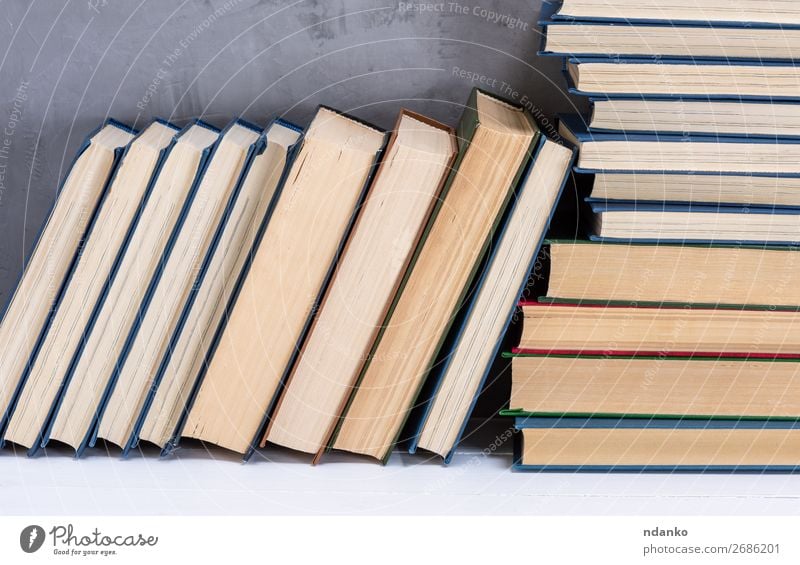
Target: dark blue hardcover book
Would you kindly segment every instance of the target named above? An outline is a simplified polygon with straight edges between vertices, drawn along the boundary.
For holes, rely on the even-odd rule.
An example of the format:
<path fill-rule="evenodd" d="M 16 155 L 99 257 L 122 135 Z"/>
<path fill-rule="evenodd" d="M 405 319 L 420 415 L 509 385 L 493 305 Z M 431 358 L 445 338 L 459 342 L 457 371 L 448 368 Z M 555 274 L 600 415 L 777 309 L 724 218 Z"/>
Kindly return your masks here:
<path fill-rule="evenodd" d="M 800 215 L 800 208 L 790 207 L 749 206 L 735 205 L 698 204 L 694 203 L 686 205 L 668 203 L 664 202 L 658 203 L 630 201 L 616 201 L 594 200 L 588 199 L 593 214 L 601 216 L 606 212 L 658 212 L 693 213 L 738 214 L 748 218 L 754 215 L 764 215 L 768 216 L 781 215 L 795 216 Z M 722 243 L 739 245 L 795 247 L 800 243 L 800 232 L 794 241 L 731 239 L 704 239 L 662 238 L 658 239 L 650 238 L 624 238 L 606 237 L 593 234 L 588 235 L 590 240 L 604 242 L 637 243 L 659 243 L 708 244 Z"/>
<path fill-rule="evenodd" d="M 505 215 L 501 231 L 495 242 L 481 273 L 474 292 L 459 326 L 453 332 L 451 345 L 444 357 L 446 361 L 437 369 L 436 373 L 429 376 L 420 397 L 420 403 L 410 418 L 409 429 L 414 430 L 408 448 L 409 453 L 414 454 L 418 447 L 421 432 L 429 416 L 434 400 L 452 360 L 452 354 L 460 344 L 468 321 L 490 271 L 496 260 L 497 252 L 505 239 L 509 220 L 517 207 L 519 191 L 526 187 L 527 181 L 536 163 L 538 153 L 547 140 L 543 135 L 538 144 L 534 156 L 529 161 L 515 191 L 515 195 Z M 500 335 L 487 344 L 492 350 L 491 360 L 486 366 L 481 368 L 482 376 L 475 395 L 473 395 L 467 415 L 460 424 L 459 432 L 453 445 L 444 458 L 444 463 L 449 464 L 462 437 L 473 409 L 490 373 L 493 360 L 497 355 L 504 336 L 512 320 L 516 305 L 527 284 L 527 276 L 521 286 L 517 289 L 513 307 L 506 314 Z M 560 182 L 554 206 L 550 209 L 547 221 L 541 234 L 536 234 L 536 239 L 531 241 L 525 261 L 528 274 L 532 271 L 540 249 L 555 212 L 556 207 L 569 177 L 569 167 Z M 577 151 L 572 147 L 572 162 Z M 535 190 L 537 187 L 529 187 L 528 190 Z"/>
<path fill-rule="evenodd" d="M 795 29 L 800 28 L 800 13 L 795 18 L 793 14 L 782 15 L 768 10 L 762 10 L 758 21 L 746 20 L 738 16 L 734 6 L 713 10 L 721 15 L 712 19 L 678 17 L 678 13 L 673 13 L 674 17 L 667 19 L 663 17 L 665 13 L 670 13 L 671 6 L 667 4 L 650 9 L 654 17 L 626 17 L 621 15 L 614 17 L 605 15 L 615 8 L 613 2 L 608 2 L 597 4 L 602 10 L 593 15 L 582 15 L 570 14 L 568 10 L 561 12 L 563 0 L 544 0 L 542 11 L 547 13 L 553 20 L 572 22 L 617 23 L 644 23 L 663 24 L 676 26 L 685 25 L 710 25 L 748 28 L 785 29 Z"/>
<path fill-rule="evenodd" d="M 800 145 L 800 140 L 785 138 L 730 136 L 722 136 L 710 134 L 684 134 L 669 132 L 634 133 L 620 132 L 601 133 L 590 131 L 588 127 L 588 118 L 577 114 L 558 115 L 561 134 L 569 141 L 577 145 L 579 150 L 584 143 L 624 142 L 659 143 L 722 144 L 775 145 Z M 574 170 L 580 173 L 595 173 L 599 172 L 614 173 L 659 174 L 683 174 L 706 175 L 782 177 L 800 177 L 800 172 L 744 171 L 709 171 L 685 169 L 668 169 L 664 170 L 646 169 L 619 169 L 591 168 L 582 166 L 579 153 L 578 163 Z"/>
<path fill-rule="evenodd" d="M 255 253 L 262 239 L 277 201 L 284 187 L 294 161 L 302 146 L 304 132 L 301 127 L 280 118 L 275 118 L 272 123 L 281 125 L 295 131 L 301 135 L 298 141 L 290 147 L 287 153 L 286 163 L 277 187 L 272 203 L 259 228 L 242 270 L 238 277 L 225 310 L 226 314 L 220 322 L 216 329 L 205 357 L 200 373 L 196 376 L 195 381 L 189 394 L 185 405 L 182 409 L 180 418 L 168 442 L 162 447 L 161 456 L 166 456 L 179 447 L 179 443 L 190 412 L 198 394 L 210 361 L 216 350 L 231 311 L 238 297 L 240 290 L 250 268 Z M 251 457 L 255 449 L 256 436 L 251 444 L 251 449 L 245 456 L 245 461 Z M 277 393 L 270 403 L 267 413 L 270 412 L 277 399 Z M 131 444 L 131 448 L 136 447 L 138 440 L 138 435 Z M 167 365 L 163 364 L 160 374 Z M 265 131 L 269 130 L 268 126 Z"/>
<path fill-rule="evenodd" d="M 771 464 L 772 457 L 779 455 L 773 449 L 773 443 L 787 440 L 796 436 L 800 439 L 800 420 L 707 419 L 691 418 L 625 418 L 603 417 L 542 417 L 521 415 L 516 417 L 514 425 L 515 437 L 512 469 L 516 471 L 541 472 L 616 472 L 635 473 L 654 472 L 658 473 L 701 472 L 734 473 L 791 473 L 800 472 L 800 459 Z M 670 446 L 676 450 L 684 447 L 688 450 L 693 442 L 703 441 L 704 432 L 723 430 L 751 432 L 740 440 L 746 448 L 761 447 L 767 454 L 763 463 L 739 463 L 714 461 L 715 450 L 708 449 L 709 463 L 641 464 L 532 464 L 524 462 L 524 430 L 547 430 L 545 429 L 576 430 L 574 437 L 578 438 L 581 430 L 609 430 L 610 437 L 617 430 L 626 436 L 620 439 L 625 449 L 630 449 L 630 430 L 637 431 L 648 442 L 648 431 L 683 430 L 694 432 L 681 443 Z M 653 438 L 652 443 L 657 446 L 679 437 L 659 434 L 658 438 Z M 775 434 L 781 439 L 769 438 L 769 434 Z M 763 445 L 753 445 L 763 440 Z M 593 454 L 587 453 L 587 461 Z"/>
<path fill-rule="evenodd" d="M 10 418 L 15 409 L 33 363 L 36 358 L 76 266 L 83 243 L 91 230 L 94 219 L 115 176 L 120 162 L 129 145 L 115 149 L 113 162 L 89 221 L 84 232 L 80 238 L 81 243 L 77 248 L 71 259 L 63 280 L 57 290 L 49 313 L 37 336 L 35 343 L 26 362 L 24 371 L 18 380 L 8 404 L 0 415 L 0 449 L 5 445 L 4 434 Z M 138 135 L 138 131 L 123 123 L 112 118 L 107 118 L 99 127 L 87 135 L 72 161 L 66 175 L 62 179 L 59 185 L 53 202 L 47 213 L 47 220 L 43 223 L 34 239 L 33 253 L 37 247 L 59 200 L 63 188 L 77 161 L 91 145 L 91 139 L 104 128 L 110 125 L 118 128 L 134 136 Z M 14 296 L 12 291 L 7 299 L 0 316 L 0 322 L 4 318 L 10 306 Z M 23 268 L 13 288 L 19 287 L 25 272 Z"/>
<path fill-rule="evenodd" d="M 680 130 L 664 131 L 649 129 L 620 129 L 604 128 L 593 125 L 597 103 L 608 102 L 607 98 L 590 97 L 590 114 L 584 119 L 588 133 L 595 134 L 642 135 L 655 134 L 661 136 L 675 135 L 680 136 L 706 136 L 715 137 L 722 141 L 726 141 L 730 139 L 745 139 L 749 142 L 759 139 L 769 140 L 773 142 L 793 142 L 800 141 L 800 134 L 777 134 L 762 132 L 758 133 L 742 132 L 744 133 L 723 132 L 695 131 L 684 129 Z M 743 101 L 737 100 L 702 100 L 679 97 L 649 96 L 645 102 L 666 102 L 677 107 L 675 114 L 681 115 L 680 105 L 686 103 L 714 103 L 715 107 L 730 106 L 737 106 L 743 104 L 755 104 L 768 106 L 770 110 L 780 115 L 785 108 L 795 108 L 796 104 L 784 102 L 776 103 L 767 99 L 760 99 Z M 709 109 L 712 127 L 714 121 L 713 112 Z"/>
<path fill-rule="evenodd" d="M 78 363 L 84 346 L 102 308 L 123 258 L 128 251 L 132 236 L 139 225 L 143 213 L 150 200 L 153 189 L 174 146 L 189 129 L 196 125 L 206 128 L 216 133 L 217 129 L 198 120 L 193 120 L 181 129 L 162 119 L 153 120 L 169 127 L 176 132 L 169 145 L 162 150 L 160 156 L 141 202 L 138 208 L 112 270 L 112 275 L 106 283 L 100 298 L 94 310 L 81 340 L 81 346 L 76 352 L 71 361 L 47 422 L 42 432 L 39 447 L 45 447 L 49 441 L 52 428 L 55 422 Z M 77 458 L 81 455 L 85 446 L 75 452 Z M 183 219 L 183 212 L 179 217 L 179 223 Z"/>
<path fill-rule="evenodd" d="M 219 144 L 220 137 L 214 144 L 203 151 L 188 195 L 182 206 L 178 219 L 171 232 L 155 273 L 147 288 L 135 318 L 135 322 L 125 341 L 119 358 L 108 382 L 92 419 L 92 423 L 76 452 L 76 457 L 80 457 L 87 447 L 94 446 L 100 421 L 117 379 L 119 372 L 125 361 L 138 331 L 141 322 L 152 298 L 163 271 L 165 265 L 192 205 L 198 188 L 204 176 L 212 156 Z M 206 128 L 215 133 L 219 133 L 218 129 L 196 118 L 187 124 L 176 136 L 175 141 L 193 126 L 198 125 Z"/>
<path fill-rule="evenodd" d="M 62 403 L 64 393 L 69 385 L 76 364 L 81 355 L 88 336 L 91 332 L 124 256 L 127 250 L 131 237 L 137 226 L 143 210 L 148 201 L 167 156 L 173 148 L 175 141 L 174 137 L 167 146 L 160 150 L 158 158 L 148 181 L 143 195 L 134 214 L 132 222 L 128 227 L 120 248 L 117 252 L 108 275 L 104 283 L 97 302 L 93 307 L 86 326 L 83 330 L 78 347 L 73 353 L 62 381 L 35 443 L 28 451 L 28 455 L 32 456 L 40 449 L 47 445 L 49 438 L 49 433 L 56 415 Z M 162 119 L 155 119 L 153 123 L 158 123 L 178 132 L 180 128 Z M 126 148 L 119 162 L 123 163 L 131 145 L 138 139 L 138 135 Z M 90 236 L 95 227 L 94 221 L 86 235 L 87 240 Z M 110 184 L 113 183 L 119 168 L 117 168 Z M 145 127 L 139 135 L 145 132 Z"/>
<path fill-rule="evenodd" d="M 281 376 L 280 383 L 272 397 L 243 457 L 243 461 L 248 461 L 253 455 L 283 388 L 286 379 L 296 361 L 303 342 L 335 269 L 336 263 L 342 252 L 365 196 L 371 184 L 378 165 L 384 152 L 388 135 L 384 135 L 383 146 L 375 154 L 372 164 L 344 233 L 338 244 L 334 257 L 326 272 L 323 283 L 316 296 L 293 349 L 294 353 L 290 358 Z M 196 400 L 206 375 L 207 368 L 216 351 L 225 326 L 224 322 L 218 329 L 214 341 L 214 346 L 207 356 L 203 371 L 196 381 L 191 397 L 184 411 L 182 419 L 175 432 L 173 439 L 162 451 L 162 455 L 167 455 L 173 451 L 178 444 L 190 412 Z M 241 286 L 245 280 L 265 234 L 262 233 L 251 251 L 250 262 L 244 270 L 237 284 Z M 349 119 L 356 121 L 378 131 L 383 131 L 373 125 L 348 114 L 343 114 L 338 110 L 323 105 L 318 108 L 344 115 Z M 303 138 L 293 148 L 293 160 L 302 149 L 305 139 Z M 234 308 L 237 296 L 227 305 L 229 310 Z M 284 171 L 286 175 L 291 174 L 291 166 Z M 262 231 L 266 231 L 267 224 L 263 224 Z"/>
<path fill-rule="evenodd" d="M 767 56 L 755 46 L 755 37 L 753 46 L 749 46 L 753 51 L 753 56 L 728 56 L 716 54 L 701 54 L 703 47 L 697 47 L 696 52 L 683 55 L 673 55 L 665 53 L 647 53 L 637 52 L 632 48 L 628 51 L 616 50 L 571 52 L 550 50 L 547 46 L 549 30 L 554 27 L 579 29 L 587 25 L 601 26 L 605 28 L 626 29 L 632 34 L 644 37 L 653 32 L 667 32 L 674 36 L 675 45 L 684 45 L 683 30 L 702 31 L 712 37 L 721 30 L 728 30 L 736 32 L 739 39 L 749 30 L 774 29 L 776 34 L 788 29 L 800 30 L 800 26 L 793 28 L 778 25 L 772 26 L 766 25 L 761 28 L 729 23 L 651 21 L 647 22 L 625 21 L 580 21 L 569 19 L 542 19 L 537 23 L 542 29 L 541 45 L 537 54 L 541 56 L 574 58 L 583 59 L 612 60 L 621 58 L 630 59 L 639 59 L 645 62 L 655 62 L 667 59 L 677 60 L 684 57 L 697 62 L 751 63 L 755 61 L 768 61 L 784 63 L 796 62 L 798 60 L 778 51 L 777 56 Z"/>
<path fill-rule="evenodd" d="M 730 61 L 722 59 L 696 60 L 691 59 L 662 57 L 656 60 L 652 58 L 640 58 L 604 57 L 593 56 L 589 57 L 571 57 L 565 60 L 563 71 L 567 81 L 568 93 L 600 99 L 630 99 L 647 100 L 653 98 L 665 98 L 695 100 L 711 100 L 756 101 L 760 100 L 784 102 L 800 102 L 800 92 L 796 95 L 783 95 L 777 96 L 754 94 L 740 94 L 734 91 L 725 92 L 721 91 L 709 94 L 697 94 L 686 92 L 655 92 L 651 93 L 631 92 L 608 93 L 583 90 L 576 84 L 570 71 L 570 67 L 577 67 L 579 72 L 580 65 L 603 64 L 630 65 L 652 65 L 656 64 L 663 67 L 668 65 L 692 67 L 717 65 L 728 68 L 769 67 L 779 67 L 796 72 L 797 65 L 791 61 L 759 61 L 745 60 L 732 65 Z"/>
<path fill-rule="evenodd" d="M 162 454 L 166 454 L 177 445 L 179 439 L 178 432 L 182 429 L 210 357 L 215 349 L 227 319 L 227 315 L 237 296 L 252 258 L 253 250 L 260 240 L 271 216 L 300 143 L 299 141 L 288 149 L 286 163 L 277 187 L 263 217 L 259 219 L 259 227 L 245 263 L 241 272 L 237 274 L 233 289 L 225 309 L 226 314 L 215 329 L 209 350 L 205 353 L 205 359 L 200 373 L 196 377 L 186 404 L 182 409 L 182 416 L 167 445 L 162 446 Z M 123 458 L 139 444 L 139 435 L 148 413 L 169 363 L 171 354 L 179 338 L 194 304 L 195 299 L 217 250 L 218 243 L 227 227 L 231 224 L 229 220 L 236 201 L 232 200 L 214 237 L 215 244 L 209 249 L 194 285 L 195 291 L 184 306 L 178 323 L 170 339 L 170 343 L 161 362 L 131 435 L 123 449 Z M 273 124 L 278 124 L 293 130 L 302 135 L 302 129 L 295 125 L 277 118 L 263 132 L 254 157 L 263 153 L 269 142 L 266 134 Z"/>

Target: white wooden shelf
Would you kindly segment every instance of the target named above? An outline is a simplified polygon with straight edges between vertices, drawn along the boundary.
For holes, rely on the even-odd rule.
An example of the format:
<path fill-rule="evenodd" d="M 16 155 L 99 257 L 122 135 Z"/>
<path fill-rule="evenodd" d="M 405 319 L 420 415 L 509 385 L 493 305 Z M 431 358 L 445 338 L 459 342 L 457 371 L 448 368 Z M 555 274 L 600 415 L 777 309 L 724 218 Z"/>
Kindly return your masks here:
<path fill-rule="evenodd" d="M 7 448 L 0 453 L 0 510 L 5 515 L 27 514 L 46 515 L 77 514 L 115 515 L 212 514 L 246 515 L 259 514 L 733 514 L 796 514 L 800 498 L 800 475 L 650 474 L 548 474 L 512 473 L 510 445 L 505 445 L 490 455 L 482 450 L 502 432 L 507 420 L 486 426 L 467 440 L 448 468 L 437 459 L 397 452 L 386 466 L 344 454 L 332 454 L 316 467 L 309 466 L 309 457 L 277 448 L 260 450 L 246 465 L 233 453 L 189 443 L 167 459 L 159 459 L 156 449 L 133 453 L 128 460 L 120 460 L 118 451 L 89 450 L 84 458 L 76 460 L 67 449 L 53 447 L 32 460 Z"/>

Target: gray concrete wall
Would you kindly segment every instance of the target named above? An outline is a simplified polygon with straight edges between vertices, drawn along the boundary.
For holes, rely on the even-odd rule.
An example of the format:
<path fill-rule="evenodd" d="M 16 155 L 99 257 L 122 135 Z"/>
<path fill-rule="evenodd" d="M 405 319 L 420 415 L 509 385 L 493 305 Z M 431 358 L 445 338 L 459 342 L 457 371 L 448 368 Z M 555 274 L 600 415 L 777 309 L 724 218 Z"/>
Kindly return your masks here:
<path fill-rule="evenodd" d="M 1 0 L 0 15 L 0 143 L 9 145 L 8 158 L 0 161 L 0 303 L 5 303 L 68 165 L 84 136 L 108 116 L 141 127 L 154 117 L 168 118 L 180 125 L 196 115 L 220 127 L 238 114 L 261 125 L 278 114 L 305 126 L 319 103 L 329 104 L 388 129 L 400 107 L 405 106 L 454 125 L 473 83 L 525 104 L 551 118 L 556 112 L 574 109 L 565 92 L 560 59 L 536 57 L 541 35 L 536 25 L 540 7 L 537 0 L 483 0 L 421 4 L 408 2 L 345 0 L 281 2 L 273 0 L 209 0 L 201 1 L 143 0 L 77 0 L 71 1 Z"/>

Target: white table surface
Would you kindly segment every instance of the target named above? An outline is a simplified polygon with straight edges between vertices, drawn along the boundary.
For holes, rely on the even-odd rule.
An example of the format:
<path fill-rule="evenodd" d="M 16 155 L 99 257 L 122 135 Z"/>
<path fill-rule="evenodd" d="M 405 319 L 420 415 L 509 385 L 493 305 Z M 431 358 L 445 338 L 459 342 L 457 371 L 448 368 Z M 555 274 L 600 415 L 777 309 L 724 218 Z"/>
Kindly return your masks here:
<path fill-rule="evenodd" d="M 330 454 L 319 466 L 311 467 L 307 456 L 276 448 L 261 450 L 245 465 L 238 456 L 222 450 L 188 442 L 167 459 L 160 459 L 155 448 L 132 454 L 128 460 L 120 460 L 118 451 L 90 450 L 82 460 L 76 460 L 66 448 L 52 448 L 32 460 L 7 448 L 0 452 L 0 512 L 4 515 L 30 514 L 43 515 L 170 515 L 217 514 L 240 515 L 267 514 L 499 514 L 710 514 L 731 515 L 754 514 L 797 514 L 800 509 L 800 475 L 664 474 L 570 474 L 512 473 L 510 448 L 507 444 L 489 456 L 482 451 L 505 426 L 503 421 L 483 428 L 463 445 L 448 468 L 429 457 L 396 452 L 387 466 L 344 454 Z"/>

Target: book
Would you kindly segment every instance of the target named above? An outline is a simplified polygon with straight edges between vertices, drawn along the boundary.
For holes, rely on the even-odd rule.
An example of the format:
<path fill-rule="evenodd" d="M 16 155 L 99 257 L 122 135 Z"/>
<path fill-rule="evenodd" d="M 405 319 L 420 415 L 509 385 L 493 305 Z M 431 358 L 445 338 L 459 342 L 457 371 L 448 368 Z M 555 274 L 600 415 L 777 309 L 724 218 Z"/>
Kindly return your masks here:
<path fill-rule="evenodd" d="M 539 140 L 539 131 L 532 119 L 523 109 L 475 89 L 470 97 L 458 128 L 459 155 L 419 251 L 385 322 L 384 327 L 369 357 L 331 443 L 333 448 L 366 455 L 382 460 L 389 456 L 416 398 L 452 323 L 453 317 L 466 300 L 466 292 L 487 250 L 506 206 Z"/>
<path fill-rule="evenodd" d="M 266 441 L 308 453 L 318 454 L 328 443 L 335 424 L 372 346 L 449 173 L 457 149 L 453 130 L 408 110 L 402 110 L 396 123 L 364 204 L 297 360 L 289 375 L 262 442 Z"/>
<path fill-rule="evenodd" d="M 57 309 L 64 286 L 73 268 L 84 238 L 125 146 L 133 139 L 135 132 L 119 122 L 108 120 L 97 130 L 89 135 L 81 146 L 65 178 L 59 186 L 55 200 L 39 233 L 29 258 L 25 263 L 15 290 L 4 308 L 0 330 L 0 428 L 1 438 L 18 397 L 31 363 L 53 314 Z"/>
<path fill-rule="evenodd" d="M 140 438 L 168 451 L 183 418 L 195 384 L 205 368 L 208 356 L 213 349 L 219 330 L 240 285 L 241 278 L 247 267 L 254 246 L 265 229 L 300 143 L 303 131 L 289 122 L 277 119 L 265 130 L 266 146 L 263 152 L 255 157 L 213 253 L 207 261 L 203 277 L 190 304 L 186 304 L 181 325 L 171 340 L 171 344 L 148 390 L 148 395 L 131 436 L 125 447 L 124 454 L 137 444 Z"/>
<path fill-rule="evenodd" d="M 455 343 L 446 353 L 446 360 L 440 372 L 429 379 L 434 389 L 423 405 L 419 419 L 418 430 L 408 450 L 413 454 L 419 448 L 436 453 L 449 462 L 455 449 L 510 323 L 517 303 L 524 289 L 561 193 L 567 181 L 575 151 L 543 136 L 512 201 L 511 210 L 468 308 L 465 320 L 456 333 Z"/>
<path fill-rule="evenodd" d="M 602 202 L 590 201 L 592 213 L 590 239 L 613 241 L 647 241 L 693 243 L 730 243 L 795 246 L 800 242 L 800 208 L 715 206 L 711 205 L 674 205 L 662 203 L 618 202 Z"/>
<path fill-rule="evenodd" d="M 787 310 L 778 310 L 774 308 L 719 308 L 684 306 L 665 307 L 556 303 L 522 302 L 523 325 L 519 349 L 526 351 L 549 352 L 577 352 L 602 355 L 628 355 L 645 354 L 706 356 L 733 355 L 748 357 L 762 356 L 769 358 L 784 356 L 800 357 L 800 312 L 797 307 Z"/>
<path fill-rule="evenodd" d="M 217 244 L 219 231 L 227 219 L 254 157 L 264 147 L 261 128 L 237 119 L 223 130 L 214 148 L 184 219 L 183 226 L 170 247 L 169 255 L 147 292 L 148 298 L 128 336 L 123 350 L 102 387 L 102 395 L 97 410 L 79 448 L 79 453 L 88 445 L 94 445 L 98 438 L 123 448 L 132 433 L 148 388 L 170 346 L 170 338 L 180 321 L 184 306 L 196 291 L 198 281 L 202 273 L 205 259 Z"/>
<path fill-rule="evenodd" d="M 722 60 L 705 61 L 686 59 L 653 59 L 583 57 L 568 59 L 565 70 L 571 93 L 606 98 L 645 98 L 651 96 L 708 99 L 717 99 L 795 101 L 800 99 L 796 86 L 800 77 L 800 70 L 794 62 L 762 61 L 744 61 L 733 63 Z"/>
<path fill-rule="evenodd" d="M 218 445 L 248 457 L 259 440 L 279 388 L 295 358 L 313 314 L 317 309 L 331 274 L 367 189 L 385 139 L 385 133 L 348 116 L 321 106 L 310 125 L 245 278 L 193 399 L 181 435 Z"/>
<path fill-rule="evenodd" d="M 559 119 L 559 134 L 580 149 L 576 169 L 581 172 L 682 172 L 712 173 L 798 176 L 800 171 L 800 145 L 800 141 L 788 139 L 742 138 L 663 134 L 592 133 L 587 130 L 585 118 L 577 115 L 561 115 Z"/>
<path fill-rule="evenodd" d="M 511 392 L 509 408 L 503 415 L 568 416 L 594 417 L 787 420 L 800 420 L 800 362 L 797 358 L 785 359 L 713 357 L 632 356 L 618 357 L 565 354 L 515 354 L 511 356 Z"/>
<path fill-rule="evenodd" d="M 218 138 L 219 131 L 201 122 L 193 122 L 175 135 L 175 140 L 141 209 L 115 276 L 96 315 L 91 328 L 87 330 L 82 340 L 82 346 L 69 371 L 65 373 L 54 413 L 42 438 L 42 446 L 52 439 L 78 450 L 98 410 L 104 388 L 124 348 L 126 339 L 139 318 L 142 305 L 147 303 L 147 292 L 152 280 L 157 277 L 171 246 L 180 230 L 213 146 Z"/>
<path fill-rule="evenodd" d="M 740 205 L 770 207 L 800 207 L 800 177 L 773 175 L 695 174 L 689 173 L 638 173 L 634 172 L 612 173 L 599 172 L 594 175 L 590 196 L 595 201 L 605 201 L 609 203 L 623 201 L 636 201 L 642 203 L 667 202 L 671 204 L 693 204 Z"/>
<path fill-rule="evenodd" d="M 744 27 L 754 27 L 766 24 L 781 24 L 781 27 L 800 25 L 800 8 L 793 3 L 780 0 L 712 0 L 699 3 L 694 0 L 674 0 L 667 4 L 660 0 L 562 0 L 554 16 L 563 19 L 581 19 L 593 21 L 648 21 L 741 23 Z"/>
<path fill-rule="evenodd" d="M 800 58 L 800 29 L 778 26 L 745 27 L 741 25 L 721 24 L 717 23 L 677 25 L 673 22 L 597 22 L 553 19 L 542 21 L 543 41 L 540 54 L 563 56 L 598 56 L 621 57 L 706 59 L 732 61 L 751 59 L 759 61 L 770 60 L 794 60 Z"/>
<path fill-rule="evenodd" d="M 109 288 L 118 272 L 118 268 L 138 219 L 141 208 L 148 197 L 163 162 L 171 147 L 176 127 L 156 120 L 131 142 L 124 154 L 83 244 L 72 273 L 37 353 L 31 364 L 4 435 L 5 440 L 28 449 L 29 454 L 35 453 L 41 444 L 45 428 L 53 415 L 61 388 L 83 346 Z"/>
<path fill-rule="evenodd" d="M 629 133 L 645 133 L 702 134 L 716 136 L 747 137 L 783 138 L 800 138 L 800 105 L 769 100 L 744 101 L 730 100 L 699 100 L 675 98 L 621 99 L 608 98 L 591 99 L 591 110 L 588 122 L 588 130 L 599 133 L 624 132 Z"/>
<path fill-rule="evenodd" d="M 800 421 L 649 419 L 579 418 L 557 418 L 517 417 L 515 421 L 516 438 L 513 471 L 592 472 L 800 472 L 800 460 L 797 455 L 800 444 Z"/>
<path fill-rule="evenodd" d="M 719 244 L 707 245 L 601 243 L 584 240 L 553 240 L 546 244 L 541 263 L 549 276 L 546 294 L 540 301 L 638 305 L 680 305 L 689 304 L 740 307 L 744 304 L 790 310 L 800 304 L 800 287 L 792 283 L 800 272 L 800 255 L 794 247 L 739 246 Z"/>

